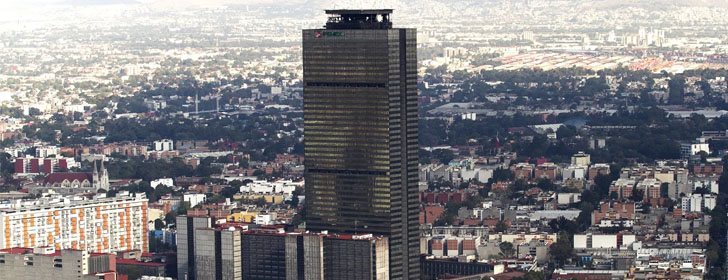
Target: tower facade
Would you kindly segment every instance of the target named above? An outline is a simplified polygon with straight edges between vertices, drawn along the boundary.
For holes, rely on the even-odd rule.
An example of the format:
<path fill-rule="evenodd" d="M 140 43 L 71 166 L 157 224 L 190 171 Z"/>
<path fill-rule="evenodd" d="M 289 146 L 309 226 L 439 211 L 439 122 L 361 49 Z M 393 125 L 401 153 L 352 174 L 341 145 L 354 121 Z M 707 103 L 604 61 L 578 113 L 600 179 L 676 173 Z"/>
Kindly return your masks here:
<path fill-rule="evenodd" d="M 391 10 L 326 10 L 329 18 L 324 28 L 303 30 L 304 112 L 306 216 L 306 228 L 315 231 L 325 230 L 341 233 L 354 233 L 365 232 L 389 236 L 389 262 L 391 279 L 419 279 L 418 166 L 418 138 L 416 29 L 393 28 L 390 19 Z"/>
<path fill-rule="evenodd" d="M 108 176 L 108 172 L 104 165 L 103 159 L 101 161 L 100 166 L 100 170 L 97 168 L 96 161 L 94 161 L 92 176 L 92 185 L 95 190 L 104 189 L 108 191 L 110 189 L 110 185 Z"/>

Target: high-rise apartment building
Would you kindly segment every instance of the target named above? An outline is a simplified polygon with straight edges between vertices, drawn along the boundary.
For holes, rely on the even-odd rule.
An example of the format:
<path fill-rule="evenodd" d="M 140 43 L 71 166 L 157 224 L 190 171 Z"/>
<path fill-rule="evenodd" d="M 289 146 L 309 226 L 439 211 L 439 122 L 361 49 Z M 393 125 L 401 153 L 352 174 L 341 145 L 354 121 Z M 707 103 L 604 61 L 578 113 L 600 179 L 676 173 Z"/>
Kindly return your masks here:
<path fill-rule="evenodd" d="M 63 197 L 55 197 L 45 198 L 33 201 L 25 201 L 17 203 L 8 208 L 0 209 L 0 249 L 21 247 L 26 248 L 49 246 L 59 250 L 64 249 L 85 250 L 90 252 L 109 253 L 126 250 L 148 251 L 147 214 L 147 199 L 143 194 L 131 195 L 120 193 L 117 197 L 109 198 L 99 198 L 79 200 Z"/>
<path fill-rule="evenodd" d="M 326 10 L 329 18 L 324 28 L 303 30 L 304 112 L 305 146 L 305 182 L 307 215 L 306 228 L 312 231 L 329 231 L 337 233 L 354 233 L 365 232 L 387 236 L 389 240 L 390 279 L 419 279 L 418 166 L 418 137 L 416 29 L 392 28 L 390 17 L 392 10 Z"/>

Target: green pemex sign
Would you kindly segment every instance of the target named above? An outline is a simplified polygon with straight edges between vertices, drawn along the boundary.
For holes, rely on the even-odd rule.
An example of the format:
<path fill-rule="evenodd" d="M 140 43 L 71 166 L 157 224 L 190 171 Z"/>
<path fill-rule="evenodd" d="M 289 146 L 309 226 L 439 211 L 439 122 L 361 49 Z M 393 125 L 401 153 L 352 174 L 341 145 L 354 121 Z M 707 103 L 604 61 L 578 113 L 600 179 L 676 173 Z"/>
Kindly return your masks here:
<path fill-rule="evenodd" d="M 327 37 L 343 37 L 345 33 L 341 32 L 337 32 L 323 31 L 318 31 L 320 32 L 316 32 L 315 36 L 316 38 Z"/>

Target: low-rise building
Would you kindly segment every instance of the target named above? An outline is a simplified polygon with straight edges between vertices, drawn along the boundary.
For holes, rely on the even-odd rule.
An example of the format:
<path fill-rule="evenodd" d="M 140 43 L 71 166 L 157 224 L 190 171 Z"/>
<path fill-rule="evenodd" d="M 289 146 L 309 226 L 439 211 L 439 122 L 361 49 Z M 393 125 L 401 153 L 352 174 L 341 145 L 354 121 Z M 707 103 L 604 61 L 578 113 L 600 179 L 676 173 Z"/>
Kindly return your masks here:
<path fill-rule="evenodd" d="M 634 219 L 635 215 L 635 206 L 634 202 L 622 202 L 608 201 L 610 202 L 605 202 L 600 205 L 599 209 L 593 211 L 592 215 L 591 224 L 598 224 L 603 219 L 610 219 L 614 220 L 625 219 Z"/>
<path fill-rule="evenodd" d="M 702 212 L 704 208 L 711 210 L 716 207 L 716 196 L 711 194 L 693 194 L 686 197 L 681 198 L 681 209 L 683 213 L 696 212 Z"/>
<path fill-rule="evenodd" d="M 116 261 L 115 256 L 111 254 L 95 253 L 90 253 L 84 250 L 57 250 L 53 247 L 37 247 L 33 249 L 25 248 L 14 248 L 0 249 L 0 272 L 3 279 L 47 279 L 70 280 L 80 279 L 84 280 L 113 279 L 117 279 L 118 275 L 116 271 Z"/>
<path fill-rule="evenodd" d="M 573 245 L 574 249 L 601 248 L 610 248 L 614 249 L 623 248 L 629 248 L 636 240 L 636 235 L 630 234 L 596 234 L 589 233 L 585 234 L 575 234 L 574 236 Z"/>

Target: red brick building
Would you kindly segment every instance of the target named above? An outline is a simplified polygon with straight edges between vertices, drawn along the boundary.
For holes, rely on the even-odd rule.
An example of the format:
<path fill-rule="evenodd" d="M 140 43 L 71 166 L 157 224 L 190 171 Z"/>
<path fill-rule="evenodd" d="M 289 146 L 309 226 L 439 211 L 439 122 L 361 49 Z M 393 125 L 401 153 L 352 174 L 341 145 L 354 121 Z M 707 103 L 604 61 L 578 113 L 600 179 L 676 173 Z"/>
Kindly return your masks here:
<path fill-rule="evenodd" d="M 695 175 L 710 176 L 718 176 L 722 174 L 723 172 L 723 166 L 719 164 L 705 165 L 707 164 L 700 164 L 702 165 L 697 165 L 693 166 L 693 172 Z"/>
<path fill-rule="evenodd" d="M 426 205 L 421 208 L 420 213 L 419 220 L 420 224 L 431 224 L 435 222 L 444 212 L 445 210 L 443 206 L 439 205 Z"/>
<path fill-rule="evenodd" d="M 614 220 L 624 218 L 633 219 L 635 215 L 635 206 L 634 202 L 603 202 L 598 210 L 594 210 L 592 214 L 592 224 L 597 224 L 603 219 L 607 219 Z"/>

